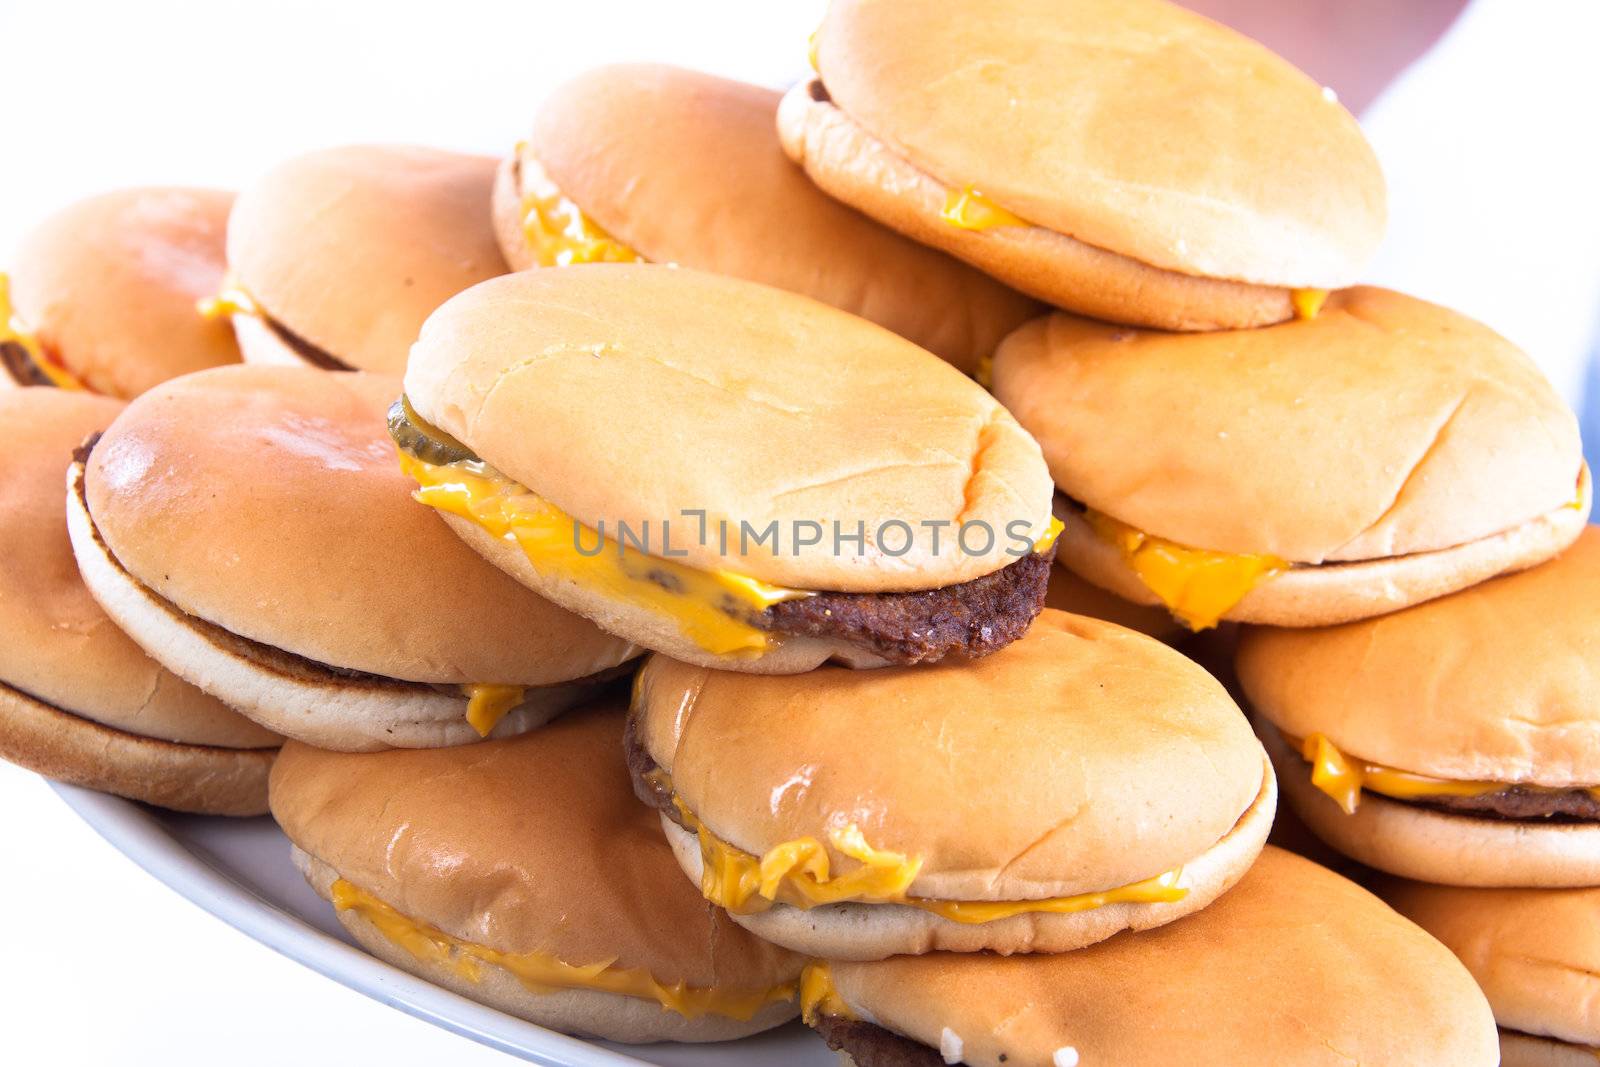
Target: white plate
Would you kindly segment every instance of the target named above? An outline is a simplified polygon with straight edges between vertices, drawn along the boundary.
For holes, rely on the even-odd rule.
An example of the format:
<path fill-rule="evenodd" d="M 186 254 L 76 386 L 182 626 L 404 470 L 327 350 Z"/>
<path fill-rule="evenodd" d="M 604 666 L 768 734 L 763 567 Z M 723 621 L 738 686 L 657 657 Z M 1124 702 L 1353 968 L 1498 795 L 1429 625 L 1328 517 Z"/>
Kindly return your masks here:
<path fill-rule="evenodd" d="M 273 950 L 378 1001 L 473 1040 L 547 1067 L 614 1067 L 649 1063 L 666 1067 L 836 1067 L 838 1060 L 816 1037 L 797 1023 L 745 1040 L 720 1044 L 627 1046 L 579 1040 L 544 1029 L 446 991 L 377 960 L 354 945 L 336 921 L 331 906 L 312 891 L 290 861 L 288 841 L 269 818 L 238 820 L 172 814 L 80 788 L 53 783 L 53 788 L 80 817 L 133 862 L 195 904 Z"/>

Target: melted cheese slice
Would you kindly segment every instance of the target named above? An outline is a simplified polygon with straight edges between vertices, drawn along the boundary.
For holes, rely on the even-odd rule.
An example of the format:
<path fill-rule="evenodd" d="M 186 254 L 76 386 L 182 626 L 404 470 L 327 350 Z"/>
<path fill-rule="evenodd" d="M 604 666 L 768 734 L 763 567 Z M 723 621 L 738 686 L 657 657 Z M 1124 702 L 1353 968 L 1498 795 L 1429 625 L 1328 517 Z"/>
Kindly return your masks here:
<path fill-rule="evenodd" d="M 508 953 L 453 937 L 432 926 L 406 916 L 388 904 L 340 878 L 332 883 L 331 898 L 337 911 L 353 911 L 418 960 L 445 966 L 463 979 L 476 983 L 482 980 L 481 965 L 489 964 L 510 972 L 532 993 L 546 994 L 565 989 L 587 989 L 658 1002 L 662 1007 L 692 1019 L 708 1013 L 746 1021 L 768 1004 L 793 1000 L 797 993 L 796 983 L 786 983 L 768 990 L 746 991 L 692 987 L 683 982 L 664 984 L 643 968 L 618 968 L 612 960 L 575 966 L 546 953 Z"/>
<path fill-rule="evenodd" d="M 779 903 L 805 909 L 831 903 L 898 904 L 929 911 L 955 923 L 980 924 L 1028 913 L 1070 914 L 1116 903 L 1161 903 L 1182 900 L 1189 891 L 1180 885 L 1181 868 L 1125 887 L 1071 896 L 1019 901 L 954 901 L 912 897 L 906 892 L 922 868 L 922 859 L 871 847 L 856 824 L 834 829 L 827 835 L 834 850 L 858 863 L 856 868 L 834 875 L 827 850 L 814 836 L 778 844 L 758 858 L 714 837 L 676 796 L 674 806 L 696 833 L 702 860 L 702 894 L 709 900 L 735 914 L 759 913 Z"/>
<path fill-rule="evenodd" d="M 942 220 L 958 228 L 977 231 L 985 231 L 1006 226 L 1030 226 L 1029 222 L 1000 206 L 969 184 L 961 188 L 947 190 L 945 202 L 940 214 Z"/>
<path fill-rule="evenodd" d="M 812 595 L 806 591 L 780 587 L 728 571 L 704 571 L 639 551 L 601 535 L 523 487 L 481 463 L 468 461 L 445 465 L 428 464 L 401 451 L 401 468 L 422 487 L 414 494 L 417 501 L 470 520 L 494 536 L 517 544 L 537 571 L 672 618 L 686 637 L 711 654 L 751 657 L 771 649 L 778 639 L 749 622 L 750 618 L 775 603 Z"/>
<path fill-rule="evenodd" d="M 0 342 L 10 342 L 21 346 L 28 358 L 29 363 L 55 387 L 73 390 L 85 390 L 86 386 L 72 374 L 47 356 L 38 340 L 15 315 L 10 296 L 10 280 L 6 274 L 0 272 Z"/>
<path fill-rule="evenodd" d="M 827 962 L 818 960 L 807 964 L 803 969 L 799 985 L 802 1020 L 810 1025 L 820 1015 L 855 1020 L 856 1016 L 839 995 L 832 979 L 830 966 Z"/>
<path fill-rule="evenodd" d="M 196 311 L 203 319 L 214 320 L 239 315 L 246 315 L 264 319 L 264 313 L 252 296 L 239 282 L 235 275 L 230 270 L 224 277 L 221 287 L 216 295 L 203 298 L 196 303 Z"/>
<path fill-rule="evenodd" d="M 1290 295 L 1296 319 L 1307 320 L 1314 319 L 1320 311 L 1329 294 L 1329 290 L 1319 289 L 1293 289 Z"/>
<path fill-rule="evenodd" d="M 1295 749 L 1310 766 L 1313 784 L 1337 803 L 1348 814 L 1354 814 L 1359 806 L 1361 793 L 1364 789 L 1397 799 L 1482 796 L 1515 787 L 1534 792 L 1566 792 L 1565 788 L 1512 783 L 1442 779 L 1353 759 L 1338 749 L 1324 734 L 1313 734 L 1302 740 L 1284 734 L 1285 741 Z M 1600 786 L 1586 788 L 1590 794 L 1600 800 Z"/>
<path fill-rule="evenodd" d="M 1232 554 L 1192 548 L 1147 534 L 1093 509 L 1084 511 L 1084 517 L 1096 535 L 1119 550 L 1126 564 L 1180 622 L 1195 632 L 1215 626 L 1225 613 L 1237 605 L 1253 588 L 1289 567 L 1287 561 L 1269 554 Z"/>
<path fill-rule="evenodd" d="M 462 686 L 463 693 L 469 698 L 465 718 L 481 737 L 487 737 L 504 717 L 508 713 L 523 702 L 526 696 L 526 687 L 510 685 L 477 683 Z"/>
<path fill-rule="evenodd" d="M 524 237 L 537 262 L 546 267 L 603 262 L 623 263 L 644 261 L 644 257 L 611 235 L 602 227 L 584 214 L 577 204 L 560 191 L 537 164 L 528 160 L 518 147 L 524 192 L 521 208 Z"/>

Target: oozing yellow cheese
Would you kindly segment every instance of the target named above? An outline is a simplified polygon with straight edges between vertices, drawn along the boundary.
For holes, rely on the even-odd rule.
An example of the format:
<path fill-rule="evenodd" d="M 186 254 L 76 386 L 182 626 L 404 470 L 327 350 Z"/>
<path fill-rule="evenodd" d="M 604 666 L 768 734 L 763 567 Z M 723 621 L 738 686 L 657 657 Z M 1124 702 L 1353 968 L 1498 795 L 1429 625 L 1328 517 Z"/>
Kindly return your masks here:
<path fill-rule="evenodd" d="M 1563 792 L 1564 788 L 1512 783 L 1442 779 L 1353 759 L 1342 752 L 1325 735 L 1315 733 L 1302 740 L 1284 735 L 1286 742 L 1296 749 L 1311 767 L 1312 784 L 1336 801 L 1347 814 L 1354 814 L 1358 807 L 1363 789 L 1398 799 L 1481 796 L 1515 787 L 1534 792 Z M 1600 800 L 1600 786 L 1586 788 L 1590 794 Z"/>
<path fill-rule="evenodd" d="M 10 296 L 10 281 L 8 275 L 0 272 L 0 342 L 10 342 L 21 346 L 27 356 L 29 364 L 36 369 L 55 387 L 73 390 L 85 390 L 84 384 L 63 367 L 49 358 L 36 338 L 15 315 Z"/>
<path fill-rule="evenodd" d="M 818 38 L 820 31 L 820 27 L 808 36 L 807 43 L 807 56 L 809 65 L 814 72 L 820 73 L 818 58 Z"/>
<path fill-rule="evenodd" d="M 1291 301 L 1297 319 L 1309 320 L 1315 318 L 1321 309 L 1329 294 L 1329 290 L 1319 289 L 1293 289 L 1291 293 Z"/>
<path fill-rule="evenodd" d="M 829 964 L 824 961 L 814 961 L 807 964 L 802 971 L 799 987 L 802 1018 L 808 1025 L 820 1014 L 854 1020 L 856 1016 L 840 997 L 833 982 Z"/>
<path fill-rule="evenodd" d="M 571 581 L 611 598 L 633 603 L 673 619 L 683 634 L 708 652 L 719 655 L 752 656 L 770 649 L 777 639 L 750 623 L 749 618 L 775 603 L 810 595 L 807 591 L 787 589 L 731 572 L 699 570 L 605 539 L 558 508 L 481 463 L 468 461 L 445 465 L 428 464 L 401 451 L 401 467 L 422 486 L 415 494 L 417 501 L 473 521 L 494 536 L 516 542 L 538 572 Z"/>
<path fill-rule="evenodd" d="M 600 262 L 639 262 L 644 258 L 630 247 L 614 238 L 602 227 L 584 214 L 577 204 L 563 194 L 543 173 L 537 164 L 523 158 L 522 169 L 525 190 L 521 206 L 524 237 L 538 264 L 547 267 Z"/>
<path fill-rule="evenodd" d="M 344 879 L 337 879 L 330 889 L 335 909 L 358 913 L 388 939 L 421 961 L 445 965 L 463 979 L 476 983 L 482 980 L 481 964 L 490 964 L 512 973 L 530 992 L 545 994 L 564 989 L 588 989 L 657 1002 L 667 1009 L 691 1019 L 708 1013 L 746 1021 L 767 1004 L 793 1000 L 797 994 L 797 983 L 786 983 L 768 990 L 748 991 L 693 987 L 682 981 L 665 985 L 643 968 L 621 968 L 611 960 L 575 966 L 546 953 L 508 953 L 456 938 L 432 926 L 409 917 Z"/>
<path fill-rule="evenodd" d="M 216 295 L 200 299 L 196 304 L 196 310 L 204 319 L 213 320 L 240 314 L 263 318 L 263 312 L 250 294 L 239 283 L 231 271 L 225 275 L 221 288 Z"/>
<path fill-rule="evenodd" d="M 1288 562 L 1269 554 L 1232 554 L 1192 548 L 1147 534 L 1093 509 L 1084 511 L 1084 518 L 1099 538 L 1117 548 L 1132 571 L 1167 606 L 1168 610 L 1191 630 L 1202 630 L 1212 627 L 1253 588 L 1289 567 Z"/>
<path fill-rule="evenodd" d="M 810 836 L 779 844 L 758 858 L 713 836 L 676 796 L 675 807 L 697 835 L 702 861 L 702 893 L 707 899 L 735 914 L 758 913 L 780 903 L 805 909 L 831 903 L 900 904 L 928 911 L 954 922 L 980 924 L 1029 913 L 1076 913 L 1115 903 L 1158 903 L 1182 900 L 1189 890 L 1180 886 L 1181 868 L 1131 885 L 1073 896 L 1016 901 L 951 901 L 908 896 L 907 891 L 922 867 L 922 859 L 871 847 L 855 823 L 828 832 L 833 849 L 860 865 L 836 876 L 832 871 L 828 852 L 819 840 Z"/>
<path fill-rule="evenodd" d="M 1009 226 L 1027 226 L 1032 224 L 995 203 L 969 183 L 959 189 L 949 189 L 940 216 L 945 222 L 962 229 L 980 231 Z"/>
<path fill-rule="evenodd" d="M 469 724 L 483 737 L 487 737 L 508 712 L 523 702 L 526 695 L 526 688 L 521 686 L 477 683 L 461 686 L 469 701 L 465 716 Z"/>

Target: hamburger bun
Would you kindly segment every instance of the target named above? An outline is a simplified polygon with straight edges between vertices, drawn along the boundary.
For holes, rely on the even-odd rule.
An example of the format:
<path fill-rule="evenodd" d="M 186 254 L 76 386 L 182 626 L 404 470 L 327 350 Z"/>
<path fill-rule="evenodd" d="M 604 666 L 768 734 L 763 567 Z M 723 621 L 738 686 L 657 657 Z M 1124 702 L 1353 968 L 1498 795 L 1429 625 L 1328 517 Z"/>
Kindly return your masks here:
<path fill-rule="evenodd" d="M 529 729 L 576 703 L 636 651 L 507 578 L 461 544 L 433 514 L 412 502 L 385 431 L 384 411 L 400 387 L 396 379 L 366 374 L 327 375 L 307 368 L 242 366 L 193 375 L 161 387 L 128 407 L 79 466 L 70 508 L 78 560 L 92 591 L 109 613 L 169 669 L 279 732 L 325 747 L 348 750 L 461 744 L 480 739 L 466 719 L 465 685 L 488 684 L 525 687 L 526 699 L 495 726 L 497 736 Z"/>
<path fill-rule="evenodd" d="M 1132 601 L 1156 601 L 1116 544 L 1093 529 L 1083 509 L 1186 550 L 1276 558 L 1279 572 L 1245 591 L 1221 618 L 1286 626 L 1327 625 L 1392 611 L 1549 558 L 1578 536 L 1591 492 L 1574 417 L 1530 359 L 1492 331 L 1454 312 L 1398 293 L 1366 287 L 1333 293 L 1316 318 L 1257 330 L 1182 336 L 1116 327 L 1060 313 L 1030 323 L 1006 339 L 994 359 L 994 393 L 1039 441 L 1057 486 L 1076 506 L 1063 508 L 1062 560 L 1086 579 Z"/>
<path fill-rule="evenodd" d="M 774 129 L 778 92 L 667 65 L 611 65 L 584 73 L 556 90 L 542 105 L 529 138 L 501 168 L 494 195 L 496 227 L 506 260 L 518 270 L 541 264 L 524 230 L 527 198 L 552 185 L 608 234 L 650 262 L 671 263 L 790 289 L 865 317 L 923 346 L 970 374 L 1008 332 L 1037 312 L 1038 304 L 941 252 L 908 239 L 820 192 L 784 154 Z"/>
<path fill-rule="evenodd" d="M 370 907 L 343 907 L 337 915 L 350 934 L 377 956 L 465 996 L 560 1031 L 626 1042 L 723 1040 L 753 1034 L 793 1018 L 799 959 L 740 930 L 680 880 L 651 813 L 632 797 L 621 757 L 622 707 L 611 701 L 573 713 L 534 735 L 490 742 L 473 748 L 338 755 L 290 742 L 271 780 L 272 813 L 295 846 L 296 861 L 319 894 L 338 902 L 334 882 L 340 879 L 430 932 L 434 951 L 415 954 L 392 938 Z M 679 1014 L 646 994 L 629 995 L 584 981 L 552 981 L 540 989 L 517 978 L 517 957 L 536 954 L 575 968 L 602 965 L 603 977 L 641 971 L 662 988 L 684 983 L 690 996 L 720 993 L 746 1002 L 732 1014 Z"/>
<path fill-rule="evenodd" d="M 1114 321 L 1181 330 L 1246 328 L 1282 321 L 1294 314 L 1291 288 L 1331 289 L 1351 284 L 1379 245 L 1385 222 L 1385 189 L 1376 158 L 1353 117 L 1313 81 L 1257 43 L 1163 0 L 1096 0 L 881 4 L 846 0 L 832 5 L 813 42 L 817 79 L 790 92 L 778 114 L 783 146 L 823 190 L 916 239 L 948 251 L 1024 292 L 1080 313 Z M 972 188 L 1003 213 L 996 225 L 961 226 L 947 220 L 958 196 Z"/>
<path fill-rule="evenodd" d="M 1064 954 L 1010 958 L 942 953 L 866 963 L 833 963 L 809 980 L 832 994 L 831 1003 L 808 1004 L 808 1020 L 837 1046 L 859 1048 L 897 1038 L 926 1057 L 892 1062 L 937 1062 L 929 1052 L 944 1050 L 944 1062 L 1083 1065 L 1231 1067 L 1242 1062 L 1297 1065 L 1406 1064 L 1412 1067 L 1491 1067 L 1499 1061 L 1494 1021 L 1481 991 L 1449 951 L 1365 890 L 1306 860 L 1269 846 L 1235 889 L 1193 918 Z"/>
<path fill-rule="evenodd" d="M 227 324 L 204 319 L 196 312 L 196 301 L 216 293 L 225 272 L 224 239 L 233 193 L 210 189 L 163 187 L 122 189 L 77 202 L 50 216 L 23 239 L 11 267 L 11 289 L 15 315 L 35 337 L 45 358 L 94 392 L 127 399 L 177 375 L 240 360 L 239 351 Z"/>
<path fill-rule="evenodd" d="M 1331 843 L 1369 865 L 1414 878 L 1450 884 L 1568 886 L 1600 883 L 1600 818 L 1581 812 L 1440 811 L 1363 789 L 1356 813 L 1348 815 L 1310 782 L 1310 767 L 1283 739 L 1323 736 L 1350 759 L 1446 781 L 1496 783 L 1508 790 L 1583 791 L 1600 786 L 1600 712 L 1594 707 L 1592 662 L 1600 639 L 1600 529 L 1589 526 L 1566 552 L 1551 562 L 1380 618 L 1319 629 L 1244 628 L 1238 649 L 1237 672 L 1250 704 L 1276 739 L 1285 791 L 1302 818 Z"/>
<path fill-rule="evenodd" d="M 826 842 L 831 869 L 848 879 L 864 865 L 835 836 L 858 830 L 870 849 L 896 854 L 910 881 L 891 891 L 870 890 L 807 908 L 780 893 L 731 906 L 735 919 L 760 936 L 817 957 L 857 960 L 931 951 L 1060 952 L 1179 918 L 1209 904 L 1248 868 L 1266 837 L 1275 804 L 1274 782 L 1260 746 L 1223 688 L 1200 668 L 1161 643 L 1108 623 L 1046 610 L 1023 639 L 982 660 L 864 672 L 826 666 L 801 678 L 717 672 L 652 656 L 636 681 L 632 740 L 636 789 L 656 799 L 687 875 L 699 880 L 706 836 L 750 858 L 773 856 L 794 841 Z M 918 905 L 918 901 L 1016 904 L 1116 891 L 1181 869 L 1178 899 L 1118 901 L 1067 911 L 1023 907 L 990 921 L 964 921 Z M 648 786 L 664 774 L 671 796 Z"/>
<path fill-rule="evenodd" d="M 1046 607 L 1073 614 L 1083 615 L 1124 626 L 1160 640 L 1172 640 L 1185 634 L 1183 626 L 1161 606 L 1135 603 L 1121 598 L 1081 578 L 1058 562 L 1051 570 L 1045 603 Z"/>
<path fill-rule="evenodd" d="M 1564 889 L 1475 888 L 1445 887 L 1390 878 L 1380 880 L 1374 889 L 1397 910 L 1426 930 L 1457 955 L 1485 993 L 1503 1032 L 1503 1062 L 1544 1063 L 1578 1062 L 1576 1053 L 1587 1055 L 1591 1063 L 1600 1053 L 1600 927 L 1594 920 L 1600 912 L 1600 888 Z"/>
<path fill-rule="evenodd" d="M 0 615 L 0 757 L 53 778 L 177 810 L 245 816 L 264 812 L 266 775 L 279 739 L 161 667 L 147 656 L 102 611 L 83 584 L 72 556 L 62 503 L 66 471 L 79 442 L 110 424 L 123 408 L 119 401 L 68 390 L 32 389 L 0 394 L 0 421 L 12 436 L 0 463 Z"/>
<path fill-rule="evenodd" d="M 495 160 L 426 148 L 388 145 L 339 147 L 308 153 L 278 165 L 241 193 L 227 227 L 227 260 L 235 283 L 253 306 L 234 315 L 246 358 L 253 362 L 308 363 L 328 369 L 361 369 L 398 375 L 404 371 L 407 351 L 425 318 L 451 295 L 506 270 L 493 232 L 490 209 Z"/>

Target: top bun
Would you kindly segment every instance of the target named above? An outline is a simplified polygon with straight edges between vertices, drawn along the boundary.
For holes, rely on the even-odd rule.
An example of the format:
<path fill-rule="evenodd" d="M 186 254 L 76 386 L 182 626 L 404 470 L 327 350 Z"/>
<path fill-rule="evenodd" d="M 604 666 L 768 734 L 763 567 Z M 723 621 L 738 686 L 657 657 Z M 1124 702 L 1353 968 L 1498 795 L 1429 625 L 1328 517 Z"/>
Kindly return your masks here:
<path fill-rule="evenodd" d="M 757 857 L 781 843 L 856 823 L 872 847 L 922 858 L 922 868 L 907 895 L 955 900 L 1017 900 L 1072 895 L 1140 882 L 1192 861 L 1228 834 L 1262 790 L 1264 754 L 1234 702 L 1206 671 L 1161 643 L 1111 624 L 1046 609 L 1022 639 L 978 661 L 864 671 L 828 666 L 799 676 L 762 676 L 713 671 L 653 656 L 635 685 L 639 738 L 658 765 L 669 772 L 677 795 L 713 835 Z"/>
<path fill-rule="evenodd" d="M 671 262 L 800 292 L 877 322 L 972 374 L 1003 336 L 1039 310 L 1035 302 L 955 259 L 900 235 L 820 192 L 784 154 L 774 129 L 778 92 L 666 65 L 606 66 L 580 75 L 548 97 L 519 156 L 536 161 L 558 188 L 607 231 L 653 262 Z M 519 229 L 508 259 L 524 248 Z"/>
<path fill-rule="evenodd" d="M 1375 888 L 1392 906 L 1440 940 L 1460 958 L 1486 994 L 1501 1027 L 1589 1046 L 1600 1044 L 1600 889 L 1451 888 L 1385 877 Z"/>
<path fill-rule="evenodd" d="M 352 146 L 314 152 L 281 163 L 240 195 L 228 226 L 227 256 L 237 281 L 271 319 L 348 367 L 397 374 L 404 370 L 407 351 L 427 315 L 456 292 L 506 271 L 493 231 L 489 212 L 495 160 L 420 147 Z"/>
<path fill-rule="evenodd" d="M 164 385 L 133 402 L 98 442 L 86 467 L 87 499 L 93 519 L 110 550 L 134 578 L 189 613 L 238 635 L 336 667 L 418 682 L 447 684 L 494 683 L 536 686 L 582 678 L 617 665 L 633 654 L 633 647 L 539 597 L 489 564 L 455 537 L 435 513 L 414 503 L 386 432 L 385 408 L 399 393 L 399 380 L 379 375 L 323 372 L 303 367 L 244 365 L 200 373 Z"/>
<path fill-rule="evenodd" d="M 1333 288 L 1351 284 L 1376 249 L 1385 225 L 1385 190 L 1377 160 L 1353 117 L 1313 81 L 1258 43 L 1162 0 L 835 0 L 816 36 L 816 62 L 827 93 L 843 111 L 892 150 L 951 189 L 970 185 L 1027 221 L 1168 271 L 1278 286 Z"/>
<path fill-rule="evenodd" d="M 23 240 L 12 267 L 12 294 L 17 315 L 54 359 L 92 390 L 127 399 L 163 381 L 185 373 L 240 360 L 230 326 L 199 316 L 196 301 L 216 293 L 225 273 L 224 240 L 232 193 L 196 188 L 132 188 L 109 193 L 75 203 L 51 216 Z"/>
<path fill-rule="evenodd" d="M 1298 1065 L 1403 1064 L 1413 1067 L 1491 1067 L 1500 1061 L 1494 1018 L 1470 976 L 1442 945 L 1353 883 L 1290 853 L 1269 846 L 1241 882 L 1211 906 L 1183 920 L 1060 955 L 1011 956 L 935 954 L 829 965 L 835 989 L 855 1014 L 938 1049 L 947 1033 L 963 1046 L 965 1063 L 1122 1065 L 1181 1064 L 1190 1067 L 1234 1067 L 1241 1063 Z"/>
<path fill-rule="evenodd" d="M 1510 343 L 1479 323 L 1441 307 L 1391 291 L 1364 287 L 1333 293 L 1317 317 L 1254 330 L 1174 335 L 1110 325 L 1059 312 L 1034 321 L 1007 338 L 995 356 L 994 393 L 1039 440 L 1056 483 L 1069 497 L 1140 530 L 1187 546 L 1229 553 L 1269 553 L 1296 563 L 1367 560 L 1448 548 L 1505 531 L 1577 500 L 1582 455 L 1576 419 L 1535 365 Z"/>
<path fill-rule="evenodd" d="M 484 283 L 453 299 L 431 317 L 410 357 L 406 393 L 422 417 L 464 442 L 487 462 L 591 527 L 647 529 L 659 549 L 663 521 L 672 521 L 687 566 L 723 569 L 798 589 L 862 592 L 940 588 L 998 571 L 1016 560 L 1017 534 L 1036 542 L 1049 529 L 1052 486 L 1037 445 L 987 392 L 946 363 L 888 331 L 808 298 L 753 283 L 683 269 L 639 264 L 600 264 L 524 272 Z M 910 548 L 898 556 L 873 536 L 882 524 L 896 520 L 915 531 Z M 864 522 L 868 543 L 836 551 L 830 534 L 835 521 L 848 534 Z M 741 521 L 758 533 L 775 522 L 779 542 L 740 544 Z M 996 536 L 986 544 L 980 528 L 960 550 L 953 539 L 958 526 L 982 521 Z M 816 545 L 796 547 L 793 530 L 810 521 L 827 533 Z M 939 544 L 922 524 L 941 521 L 949 526 Z M 725 554 L 716 531 L 724 519 L 731 530 Z M 703 542 L 687 532 L 698 529 L 697 509 L 709 531 Z"/>
<path fill-rule="evenodd" d="M 68 538 L 65 503 L 66 472 L 75 449 L 85 438 L 107 427 L 123 408 L 119 401 L 75 391 L 34 388 L 0 393 L 0 426 L 6 427 L 7 446 L 0 454 L 0 623 L 0 682 L 69 712 L 130 733 L 166 741 L 237 748 L 272 747 L 277 737 L 166 671 L 142 652 L 102 611 L 81 580 Z"/>
<path fill-rule="evenodd" d="M 271 811 L 291 841 L 350 882 L 406 915 L 461 939 L 509 953 L 546 953 L 577 967 L 611 960 L 619 968 L 644 968 L 661 983 L 733 990 L 766 990 L 794 979 L 797 957 L 741 930 L 683 879 L 653 813 L 634 798 L 622 760 L 622 708 L 610 703 L 564 716 L 534 733 L 462 748 L 337 754 L 289 741 L 271 772 Z"/>
<path fill-rule="evenodd" d="M 1339 749 L 1367 761 L 1441 778 L 1572 787 L 1600 785 L 1600 697 L 1594 665 L 1600 650 L 1600 529 L 1590 525 L 1562 556 L 1536 568 L 1496 578 L 1448 596 L 1381 617 L 1320 629 L 1244 628 L 1236 661 L 1239 680 L 1255 709 L 1294 738 L 1321 732 Z"/>

